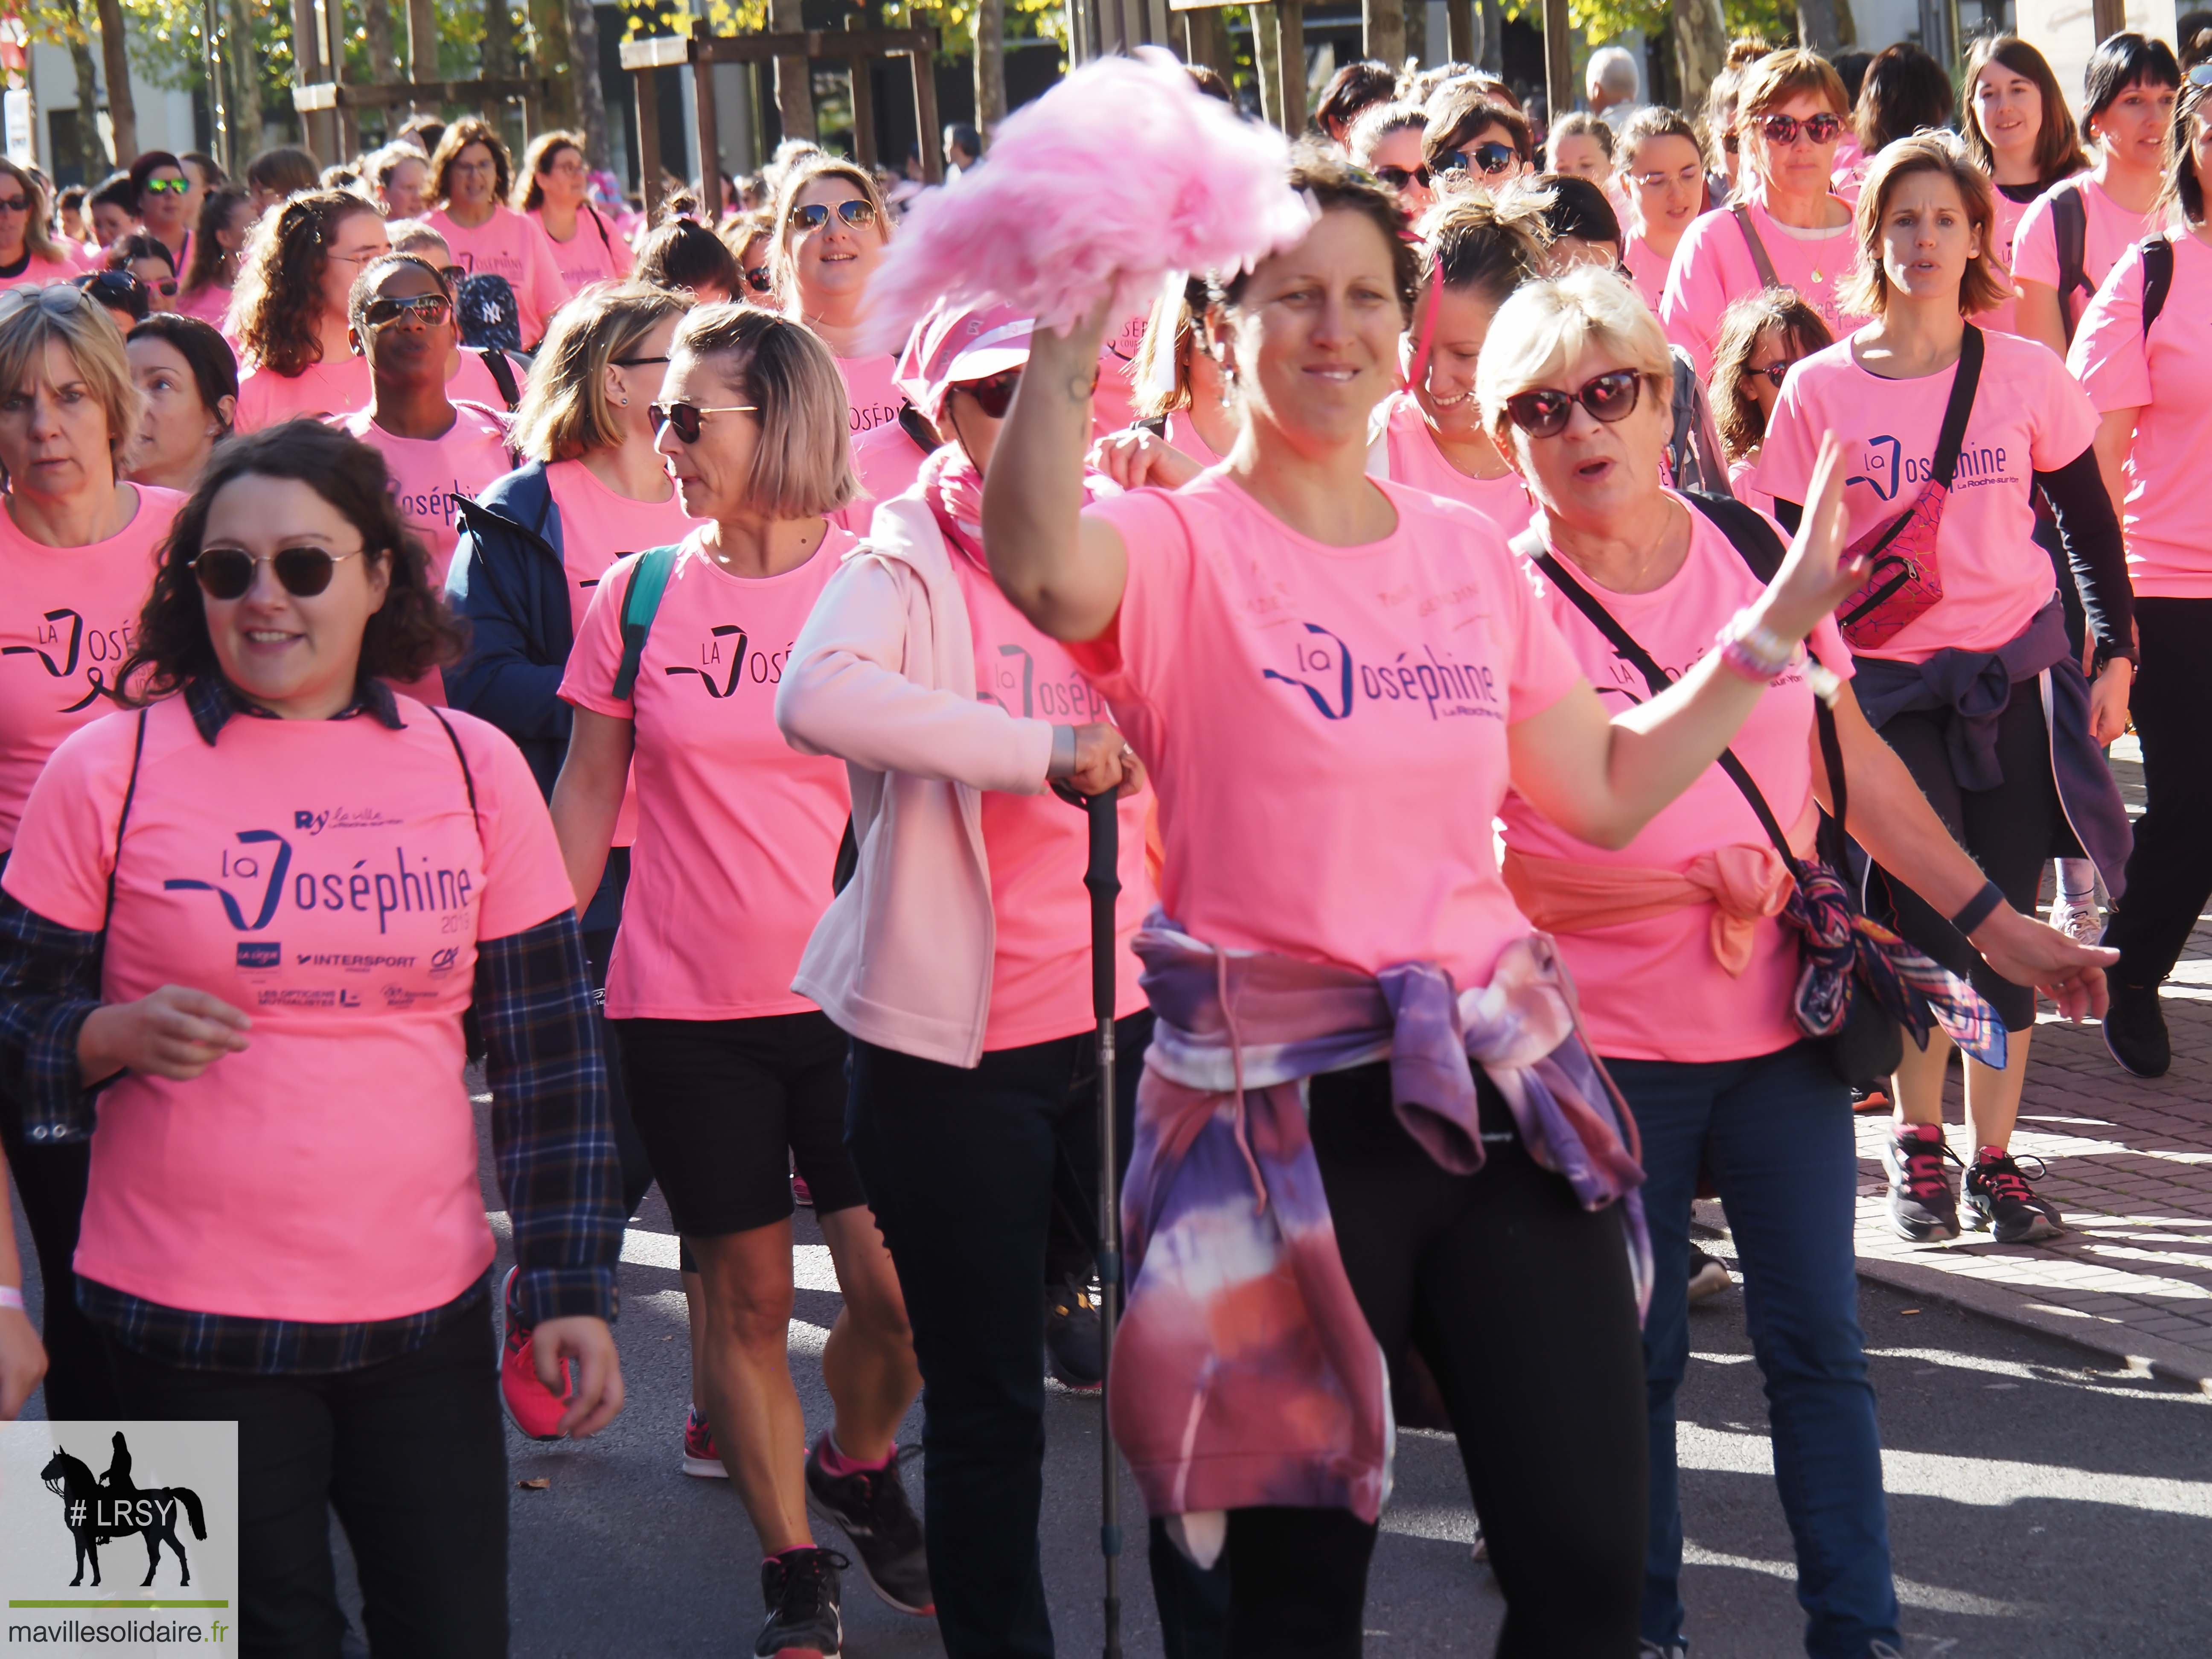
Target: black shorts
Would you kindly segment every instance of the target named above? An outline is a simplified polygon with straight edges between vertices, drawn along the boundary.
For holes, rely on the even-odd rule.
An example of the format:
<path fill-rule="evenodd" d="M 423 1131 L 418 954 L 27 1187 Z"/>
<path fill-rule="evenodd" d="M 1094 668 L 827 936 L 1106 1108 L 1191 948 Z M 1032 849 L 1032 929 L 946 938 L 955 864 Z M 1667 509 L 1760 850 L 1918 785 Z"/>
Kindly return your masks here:
<path fill-rule="evenodd" d="M 788 1176 L 793 1164 L 807 1183 L 818 1214 L 863 1205 L 862 1187 L 843 1141 L 848 1042 L 825 1014 L 811 1011 L 722 1022 L 635 1018 L 609 1021 L 618 1036 L 631 1112 L 679 1234 L 696 1238 L 745 1231 L 788 1218 L 794 1208 Z"/>

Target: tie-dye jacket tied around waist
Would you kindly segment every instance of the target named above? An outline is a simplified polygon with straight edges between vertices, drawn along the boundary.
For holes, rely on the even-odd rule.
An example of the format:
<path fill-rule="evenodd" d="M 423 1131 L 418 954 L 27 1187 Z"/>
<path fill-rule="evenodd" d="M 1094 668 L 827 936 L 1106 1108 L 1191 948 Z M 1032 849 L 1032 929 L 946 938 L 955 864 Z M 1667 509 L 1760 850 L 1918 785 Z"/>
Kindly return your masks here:
<path fill-rule="evenodd" d="M 1443 1169 L 1472 1174 L 1484 1161 L 1473 1066 L 1480 1066 L 1508 1103 L 1522 1144 L 1591 1210 L 1620 1201 L 1639 1307 L 1648 1299 L 1651 1261 L 1638 1189 L 1643 1180 L 1633 1118 L 1580 1035 L 1571 985 L 1548 937 L 1533 933 L 1508 946 L 1488 987 L 1461 992 L 1435 963 L 1393 965 L 1377 975 L 1262 952 L 1224 951 L 1188 937 L 1156 911 L 1134 940 L 1156 1024 L 1139 1094 L 1135 1140 L 1122 1206 L 1131 1283 L 1127 1312 L 1116 1335 L 1110 1385 L 1111 1424 L 1153 1514 L 1183 1517 L 1184 1546 L 1204 1562 L 1218 1547 L 1220 1510 L 1256 1505 L 1346 1508 L 1371 1523 L 1388 1495 L 1394 1431 L 1385 1358 L 1359 1308 L 1341 1264 L 1306 1120 L 1304 1079 L 1387 1060 L 1398 1120 Z"/>

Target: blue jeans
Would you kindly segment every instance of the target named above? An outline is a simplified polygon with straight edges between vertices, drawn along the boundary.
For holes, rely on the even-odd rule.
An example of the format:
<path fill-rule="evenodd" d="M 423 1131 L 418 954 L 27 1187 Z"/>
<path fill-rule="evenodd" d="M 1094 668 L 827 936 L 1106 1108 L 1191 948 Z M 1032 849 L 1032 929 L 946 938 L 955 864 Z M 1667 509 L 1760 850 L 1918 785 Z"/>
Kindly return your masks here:
<path fill-rule="evenodd" d="M 1744 1272 L 1747 1323 L 1767 1394 L 1777 1481 L 1798 1559 L 1798 1597 L 1808 1615 L 1806 1651 L 1816 1659 L 1864 1659 L 1875 1640 L 1900 1644 L 1887 1536 L 1875 1411 L 1857 1318 L 1853 1230 L 1857 1169 L 1849 1097 L 1820 1045 L 1803 1042 L 1765 1057 L 1708 1064 L 1608 1060 L 1643 1134 L 1644 1192 L 1656 1281 L 1644 1333 L 1650 1449 L 1650 1516 L 1642 1636 L 1662 1645 L 1679 1640 L 1685 1613 L 1680 1596 L 1682 1534 L 1675 1456 L 1675 1399 L 1690 1349 L 1686 1290 L 1689 1222 L 1702 1159 L 1717 1185 Z"/>

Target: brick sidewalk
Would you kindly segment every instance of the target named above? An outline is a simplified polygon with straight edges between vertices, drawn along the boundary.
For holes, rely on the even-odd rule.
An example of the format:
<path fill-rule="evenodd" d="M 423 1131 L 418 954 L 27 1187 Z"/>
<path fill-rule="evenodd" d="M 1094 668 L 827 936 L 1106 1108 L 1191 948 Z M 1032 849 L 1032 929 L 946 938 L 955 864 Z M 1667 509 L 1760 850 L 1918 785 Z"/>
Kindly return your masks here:
<path fill-rule="evenodd" d="M 2100 1027 L 2044 1021 L 2038 1026 L 2014 1152 L 2041 1158 L 2049 1174 L 2036 1188 L 2062 1207 L 2069 1231 L 2041 1245 L 2002 1246 L 1970 1231 L 1952 1244 L 1916 1245 L 1899 1238 L 1887 1224 L 1878 1149 L 1890 1120 L 1883 1115 L 1857 1120 L 1862 1179 L 1856 1245 L 1864 1277 L 2070 1340 L 2212 1391 L 2212 926 L 2201 921 L 2163 1000 L 2175 1058 L 2167 1076 L 2150 1082 L 2125 1074 L 2106 1053 Z M 2141 810 L 2140 769 L 2132 737 L 2114 750 L 2114 768 L 2131 810 Z M 1955 1066 L 1945 1117 L 1954 1150 L 1969 1159 Z"/>

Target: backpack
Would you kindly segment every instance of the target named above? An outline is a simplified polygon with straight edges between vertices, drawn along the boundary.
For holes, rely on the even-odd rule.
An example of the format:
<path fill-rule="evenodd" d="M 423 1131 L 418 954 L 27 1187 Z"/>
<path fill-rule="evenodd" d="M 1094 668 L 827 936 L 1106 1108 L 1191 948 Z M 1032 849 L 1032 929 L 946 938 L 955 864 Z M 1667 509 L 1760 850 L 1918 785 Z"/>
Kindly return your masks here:
<path fill-rule="evenodd" d="M 2149 329 L 2161 312 L 2170 293 L 2173 279 L 2175 254 L 2172 243 L 2166 234 L 2148 239 L 2142 247 L 2143 264 L 2143 287 L 2141 307 L 2142 332 L 2146 337 Z"/>
<path fill-rule="evenodd" d="M 2085 269 L 2087 211 L 2079 189 L 2058 189 L 2051 197 L 2053 231 L 2058 265 L 2057 295 L 2064 339 L 2070 348 L 2079 319 L 2069 301 L 2075 290 L 2093 297 L 2095 286 L 2088 281 Z"/>
<path fill-rule="evenodd" d="M 479 351 L 478 355 L 490 374 L 508 412 L 512 414 L 518 409 L 521 393 L 512 362 L 504 351 L 491 347 Z"/>
<path fill-rule="evenodd" d="M 1664 453 L 1674 489 L 1684 492 L 1732 499 L 1726 463 L 1715 431 L 1705 390 L 1688 355 L 1677 346 L 1669 349 L 1673 368 L 1668 440 Z"/>
<path fill-rule="evenodd" d="M 472 349 L 519 351 L 522 349 L 518 301 L 507 278 L 492 272 L 476 272 L 462 277 L 456 287 L 455 307 L 463 343 Z"/>

